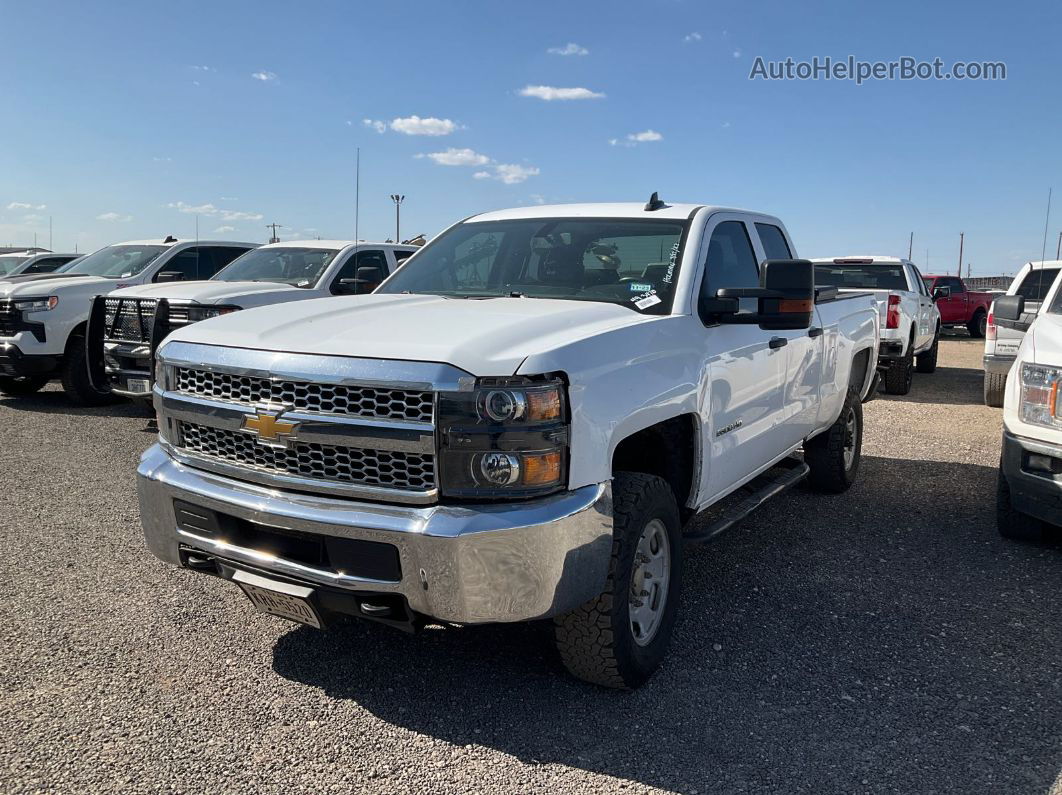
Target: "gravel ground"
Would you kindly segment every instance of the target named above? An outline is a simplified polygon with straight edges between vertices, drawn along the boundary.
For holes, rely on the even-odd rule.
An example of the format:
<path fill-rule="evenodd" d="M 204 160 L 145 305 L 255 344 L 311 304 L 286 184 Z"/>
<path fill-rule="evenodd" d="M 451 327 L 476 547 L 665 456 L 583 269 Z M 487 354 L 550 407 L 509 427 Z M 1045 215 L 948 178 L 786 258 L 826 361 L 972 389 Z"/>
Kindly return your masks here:
<path fill-rule="evenodd" d="M 356 624 L 325 634 L 259 615 L 233 585 L 163 565 L 149 556 L 141 539 L 132 473 L 139 454 L 153 441 L 142 409 L 75 410 L 53 387 L 31 400 L 0 399 L 0 467 L 9 481 L 0 512 L 0 770 L 7 792 L 46 791 L 563 792 L 971 792 L 1062 793 L 1062 547 L 1006 543 L 995 532 L 993 511 L 1001 412 L 981 406 L 980 343 L 952 334 L 941 346 L 941 370 L 917 377 L 910 396 L 879 399 L 867 406 L 863 467 L 856 487 L 838 498 L 791 492 L 730 534 L 686 558 L 684 602 L 670 658 L 649 684 L 636 693 L 603 692 L 564 675 L 541 625 L 429 630 L 414 638 L 382 626 Z"/>

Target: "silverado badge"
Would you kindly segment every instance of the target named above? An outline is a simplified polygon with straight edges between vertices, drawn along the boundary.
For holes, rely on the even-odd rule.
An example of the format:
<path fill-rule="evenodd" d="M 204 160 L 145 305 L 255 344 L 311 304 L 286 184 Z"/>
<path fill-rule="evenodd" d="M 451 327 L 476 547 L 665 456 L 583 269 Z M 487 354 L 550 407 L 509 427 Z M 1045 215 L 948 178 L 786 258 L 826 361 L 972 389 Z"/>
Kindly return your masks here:
<path fill-rule="evenodd" d="M 279 449 L 287 449 L 299 424 L 293 421 L 286 421 L 281 419 L 281 415 L 288 410 L 287 407 L 274 408 L 266 407 L 257 407 L 254 415 L 248 415 L 244 417 L 241 430 L 256 436 L 256 441 L 262 445 Z"/>

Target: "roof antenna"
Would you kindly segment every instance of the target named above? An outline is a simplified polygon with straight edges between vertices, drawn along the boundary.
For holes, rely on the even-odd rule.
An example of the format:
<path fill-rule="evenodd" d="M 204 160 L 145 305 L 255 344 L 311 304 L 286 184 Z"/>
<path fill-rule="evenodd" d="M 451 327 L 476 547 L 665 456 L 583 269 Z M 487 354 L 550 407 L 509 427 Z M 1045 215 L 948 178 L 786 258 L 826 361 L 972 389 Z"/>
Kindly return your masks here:
<path fill-rule="evenodd" d="M 649 200 L 643 209 L 648 212 L 658 210 L 667 206 L 658 196 L 658 192 L 653 192 Z"/>
<path fill-rule="evenodd" d="M 177 238 L 176 238 L 171 235 L 170 235 L 162 242 L 165 244 L 175 243 L 177 242 Z"/>

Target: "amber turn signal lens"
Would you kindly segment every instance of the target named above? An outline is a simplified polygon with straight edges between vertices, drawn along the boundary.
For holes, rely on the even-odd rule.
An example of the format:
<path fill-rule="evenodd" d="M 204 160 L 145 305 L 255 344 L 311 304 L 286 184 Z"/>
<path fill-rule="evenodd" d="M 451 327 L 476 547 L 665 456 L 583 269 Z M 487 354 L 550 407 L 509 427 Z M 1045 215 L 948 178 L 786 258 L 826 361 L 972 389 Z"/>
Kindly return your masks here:
<path fill-rule="evenodd" d="M 527 402 L 527 417 L 529 421 L 546 421 L 559 419 L 561 414 L 561 402 L 558 388 L 540 391 L 530 391 L 526 394 Z"/>
<path fill-rule="evenodd" d="M 778 312 L 783 313 L 804 313 L 813 311 L 813 301 L 804 299 L 782 299 L 779 302 Z"/>
<path fill-rule="evenodd" d="M 523 456 L 523 486 L 541 486 L 554 484 L 560 480 L 561 474 L 561 451 L 552 451 L 547 453 L 537 454 L 528 454 Z"/>

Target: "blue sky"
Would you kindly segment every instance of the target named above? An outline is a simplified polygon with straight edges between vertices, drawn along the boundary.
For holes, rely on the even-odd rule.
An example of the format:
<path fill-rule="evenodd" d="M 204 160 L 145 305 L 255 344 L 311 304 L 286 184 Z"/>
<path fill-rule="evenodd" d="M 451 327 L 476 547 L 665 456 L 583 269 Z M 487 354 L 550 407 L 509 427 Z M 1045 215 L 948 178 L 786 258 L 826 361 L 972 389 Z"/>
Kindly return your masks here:
<path fill-rule="evenodd" d="M 655 189 L 667 200 L 732 205 L 775 213 L 784 220 L 804 257 L 864 252 L 904 255 L 913 230 L 915 260 L 933 271 L 956 268 L 960 230 L 974 274 L 1002 273 L 1040 255 L 1047 188 L 1056 190 L 1047 248 L 1052 256 L 1062 224 L 1060 61 L 1062 3 L 679 2 L 328 2 L 0 2 L 4 41 L 0 88 L 0 244 L 47 243 L 49 215 L 54 221 L 54 248 L 87 250 L 124 239 L 193 234 L 198 211 L 200 235 L 264 241 L 266 222 L 283 223 L 285 236 L 353 237 L 354 147 L 362 147 L 360 237 L 382 239 L 395 231 L 390 193 L 404 193 L 402 235 L 432 234 L 471 212 L 538 202 L 644 200 Z M 753 59 L 845 57 L 868 60 L 1004 61 L 1006 81 L 750 82 Z"/>

